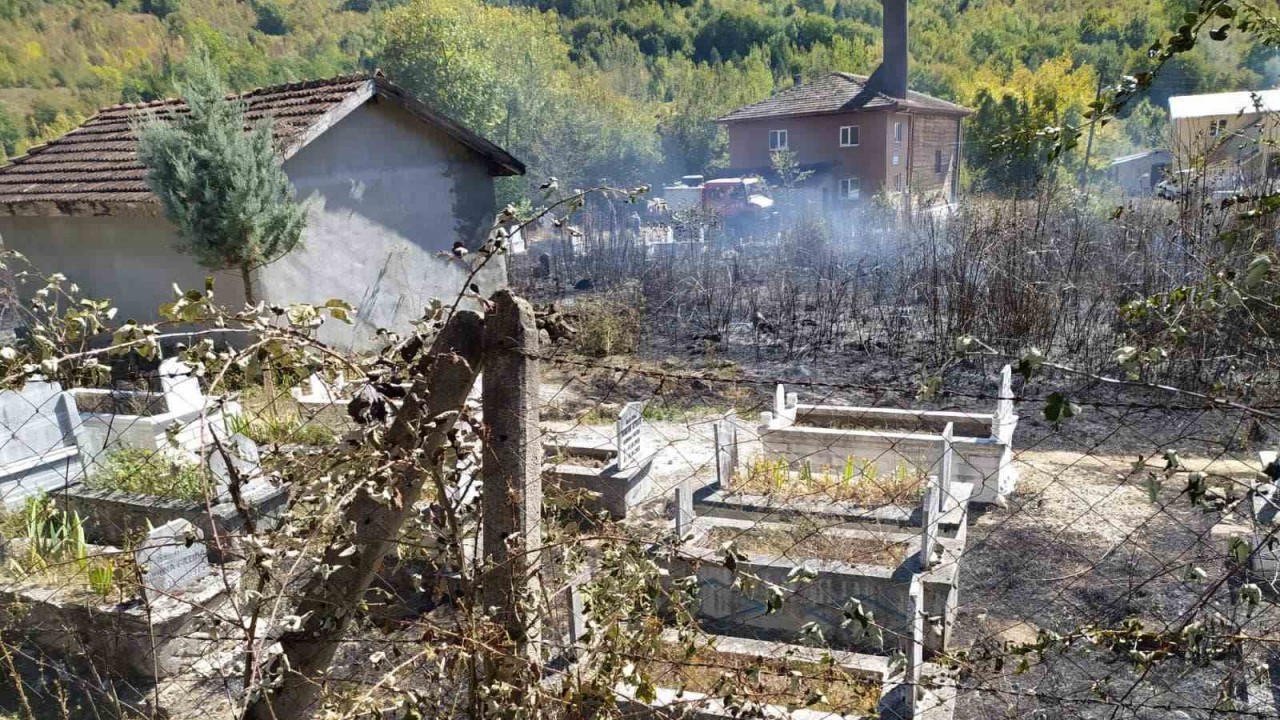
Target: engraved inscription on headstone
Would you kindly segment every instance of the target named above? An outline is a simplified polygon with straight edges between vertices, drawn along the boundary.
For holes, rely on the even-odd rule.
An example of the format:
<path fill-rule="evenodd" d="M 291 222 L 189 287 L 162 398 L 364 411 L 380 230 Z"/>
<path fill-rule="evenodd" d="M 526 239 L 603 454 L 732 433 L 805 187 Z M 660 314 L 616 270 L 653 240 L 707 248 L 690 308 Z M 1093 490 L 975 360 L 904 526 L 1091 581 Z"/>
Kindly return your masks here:
<path fill-rule="evenodd" d="M 627 469 L 639 463 L 641 451 L 641 430 L 643 407 L 643 402 L 630 402 L 625 405 L 619 416 L 616 427 L 617 465 L 619 469 Z"/>
<path fill-rule="evenodd" d="M 176 594 L 207 576 L 211 571 L 200 529 L 184 519 L 175 519 L 150 531 L 143 543 L 135 552 L 136 560 L 142 572 L 142 583 L 149 600 L 153 601 L 163 596 Z"/>

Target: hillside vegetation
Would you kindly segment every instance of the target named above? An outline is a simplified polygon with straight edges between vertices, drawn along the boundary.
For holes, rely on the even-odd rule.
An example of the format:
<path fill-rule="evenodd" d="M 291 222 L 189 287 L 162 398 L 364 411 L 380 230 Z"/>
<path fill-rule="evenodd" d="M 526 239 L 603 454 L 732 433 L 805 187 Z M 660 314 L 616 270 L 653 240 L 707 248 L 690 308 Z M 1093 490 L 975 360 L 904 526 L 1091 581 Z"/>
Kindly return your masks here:
<path fill-rule="evenodd" d="M 655 181 L 724 165 L 724 134 L 708 121 L 737 106 L 833 69 L 869 74 L 880 59 L 880 0 L 373 0 L 0 0 L 0 145 L 8 156 L 68 129 L 102 105 L 151 99 L 173 93 L 173 66 L 197 43 L 204 43 L 232 86 L 241 88 L 382 66 L 396 80 L 527 159 L 536 176 L 553 175 L 574 183 Z M 912 86 L 980 110 L 968 136 L 974 185 L 999 190 L 1018 176 L 1004 167 L 993 138 L 1012 129 L 1058 124 L 1078 117 L 1101 83 L 1144 67 L 1148 45 L 1175 25 L 1192 0 L 916 0 L 912 1 Z M 1176 59 L 1127 122 L 1107 128 L 1097 142 L 1096 158 L 1158 141 L 1165 101 L 1170 94 L 1273 85 L 1280 65 L 1273 51 L 1243 44 L 1219 43 Z"/>

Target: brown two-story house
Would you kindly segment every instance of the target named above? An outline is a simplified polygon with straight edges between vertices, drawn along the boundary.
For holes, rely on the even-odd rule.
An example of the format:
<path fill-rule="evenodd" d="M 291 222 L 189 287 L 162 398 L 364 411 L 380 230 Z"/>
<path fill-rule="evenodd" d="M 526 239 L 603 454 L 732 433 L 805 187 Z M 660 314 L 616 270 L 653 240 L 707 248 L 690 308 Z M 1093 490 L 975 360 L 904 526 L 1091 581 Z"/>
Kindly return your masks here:
<path fill-rule="evenodd" d="M 901 207 L 918 209 L 955 202 L 961 161 L 962 119 L 972 111 L 956 104 L 907 89 L 907 0 L 884 0 L 884 62 L 870 77 L 835 72 L 814 81 L 792 87 L 765 100 L 738 109 L 717 120 L 728 129 L 731 174 L 772 176 L 774 152 L 791 151 L 800 170 L 810 173 L 801 186 L 819 196 L 827 206 L 853 205 L 882 193 Z"/>

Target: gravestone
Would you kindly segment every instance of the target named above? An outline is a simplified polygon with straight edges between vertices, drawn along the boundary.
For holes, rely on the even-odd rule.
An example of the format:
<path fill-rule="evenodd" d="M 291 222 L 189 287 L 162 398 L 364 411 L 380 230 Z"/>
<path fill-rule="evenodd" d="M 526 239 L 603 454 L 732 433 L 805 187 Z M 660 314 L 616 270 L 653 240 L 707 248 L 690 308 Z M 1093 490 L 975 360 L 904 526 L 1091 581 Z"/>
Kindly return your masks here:
<path fill-rule="evenodd" d="M 714 444 L 717 479 L 720 489 L 729 490 L 732 485 L 732 481 L 738 458 L 737 452 L 738 446 L 736 416 L 732 410 L 724 418 L 713 425 Z"/>
<path fill-rule="evenodd" d="M 774 409 L 774 418 L 780 421 L 787 421 L 793 423 L 796 419 L 796 407 L 798 404 L 798 395 L 794 393 L 787 393 L 783 384 L 778 384 L 775 390 Z"/>
<path fill-rule="evenodd" d="M 189 365 L 175 358 L 169 358 L 162 361 L 159 368 L 160 383 L 169 412 L 180 413 L 199 412 L 203 410 L 206 404 L 206 399 L 200 387 L 199 380 L 194 371 Z"/>
<path fill-rule="evenodd" d="M 211 572 L 201 531 L 194 524 L 182 519 L 175 519 L 150 531 L 142 544 L 135 552 L 135 557 L 142 574 L 142 585 L 148 601 L 153 602 L 162 597 L 180 594 L 183 590 L 192 586 Z"/>
<path fill-rule="evenodd" d="M 617 467 L 621 470 L 627 469 L 639 464 L 642 444 L 641 435 L 642 416 L 644 403 L 640 402 L 630 402 L 625 405 L 620 414 L 616 424 Z"/>
<path fill-rule="evenodd" d="M 62 390 L 59 384 L 32 378 L 21 389 L 0 391 L 0 502 L 12 507 L 29 495 L 58 490 L 79 479 L 84 473 L 76 438 L 76 432 L 80 417 L 73 398 Z"/>
<path fill-rule="evenodd" d="M 951 496 L 951 487 L 954 477 L 955 452 L 954 447 L 954 423 L 948 423 L 944 429 L 942 434 L 943 450 L 940 469 L 939 486 L 941 491 L 939 509 L 945 509 Z"/>
<path fill-rule="evenodd" d="M 1012 388 L 1012 369 L 1011 365 L 1005 365 L 1001 371 L 1000 381 L 993 430 L 993 436 L 998 439 L 1010 442 L 1012 438 L 1004 437 L 1012 428 L 1014 421 L 1014 394 Z"/>
<path fill-rule="evenodd" d="M 223 448 L 230 457 L 233 465 L 242 479 L 246 483 L 261 476 L 260 457 L 259 450 L 255 442 L 242 434 L 237 433 L 221 441 Z M 230 496 L 228 488 L 231 481 L 231 474 L 223 454 L 214 446 L 208 449 L 208 467 L 213 477 L 216 498 L 225 499 Z"/>
<path fill-rule="evenodd" d="M 578 643 L 586 632 L 585 605 L 580 583 L 575 582 L 570 587 L 569 639 L 572 653 L 576 656 L 578 651 Z"/>
<path fill-rule="evenodd" d="M 921 507 L 921 521 L 922 525 L 921 544 L 921 567 L 925 570 L 932 568 L 936 561 L 942 500 L 940 486 L 937 476 L 930 476 Z"/>
<path fill-rule="evenodd" d="M 307 379 L 305 392 L 301 387 L 291 388 L 291 394 L 295 401 L 303 404 L 324 405 L 331 405 L 342 401 L 342 397 L 346 384 L 343 373 L 337 373 L 333 386 L 317 373 L 312 373 Z"/>
<path fill-rule="evenodd" d="M 691 482 L 686 479 L 675 488 L 675 530 L 678 538 L 683 538 L 689 532 L 696 517 L 693 502 L 693 494 Z"/>
<path fill-rule="evenodd" d="M 913 575 L 910 582 L 907 600 L 907 617 L 909 621 L 910 636 L 907 640 L 905 683 L 907 687 L 907 699 L 908 717 L 915 718 L 923 696 L 922 677 L 924 645 L 925 618 L 923 586 L 919 575 Z"/>

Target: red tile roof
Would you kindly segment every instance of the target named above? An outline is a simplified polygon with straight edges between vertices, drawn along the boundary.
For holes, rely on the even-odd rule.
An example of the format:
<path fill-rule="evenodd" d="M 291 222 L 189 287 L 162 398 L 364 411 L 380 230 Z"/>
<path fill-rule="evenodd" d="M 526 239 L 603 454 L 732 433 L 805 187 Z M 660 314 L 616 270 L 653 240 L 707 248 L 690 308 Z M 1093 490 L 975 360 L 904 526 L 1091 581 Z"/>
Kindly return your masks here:
<path fill-rule="evenodd" d="M 158 201 L 147 186 L 144 166 L 136 159 L 135 121 L 144 115 L 183 112 L 186 104 L 178 98 L 145 103 L 117 105 L 103 109 L 76 129 L 41 146 L 37 146 L 0 169 L 0 214 L 112 214 L 130 206 L 148 215 L 159 211 Z M 523 174 L 524 166 L 507 152 L 409 96 L 379 74 L 343 76 L 256 89 L 236 96 L 246 104 L 246 118 L 254 122 L 270 117 L 277 142 L 287 158 L 325 130 L 333 120 L 332 115 L 356 107 L 375 95 L 394 101 L 419 118 L 438 127 L 488 161 L 495 175 Z"/>
<path fill-rule="evenodd" d="M 906 99 L 891 97 L 868 87 L 868 78 L 843 72 L 835 72 L 814 81 L 791 87 L 764 100 L 739 108 L 720 118 L 717 122 L 728 123 L 778 117 L 828 114 L 874 110 L 896 110 L 932 114 L 968 115 L 971 111 L 959 105 L 924 94 L 911 91 Z"/>

